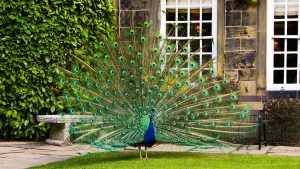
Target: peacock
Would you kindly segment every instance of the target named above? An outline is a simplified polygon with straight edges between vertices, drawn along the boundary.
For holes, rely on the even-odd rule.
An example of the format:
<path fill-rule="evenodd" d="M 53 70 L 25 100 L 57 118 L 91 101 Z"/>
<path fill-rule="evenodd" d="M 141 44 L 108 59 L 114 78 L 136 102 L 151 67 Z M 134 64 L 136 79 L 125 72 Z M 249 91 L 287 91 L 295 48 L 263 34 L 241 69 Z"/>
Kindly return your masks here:
<path fill-rule="evenodd" d="M 129 146 L 138 147 L 142 159 L 141 147 L 145 147 L 146 154 L 144 158 L 148 158 L 146 150 L 155 144 L 166 143 L 187 146 L 191 146 L 191 150 L 198 150 L 227 147 L 236 148 L 240 139 L 246 137 L 255 130 L 256 125 L 248 121 L 249 111 L 246 105 L 238 104 L 238 90 L 233 88 L 229 80 L 225 77 L 218 77 L 215 67 L 217 61 L 213 59 L 202 63 L 192 58 L 193 54 L 188 47 L 190 40 L 178 47 L 165 35 L 159 34 L 151 22 L 145 22 L 139 25 L 130 27 L 126 32 L 117 33 L 113 38 L 101 35 L 97 37 L 96 43 L 92 45 L 84 44 L 73 52 L 68 52 L 67 55 L 72 58 L 72 62 L 62 69 L 59 83 L 63 91 L 62 97 L 65 107 L 63 114 L 78 115 L 79 121 L 70 124 L 70 133 L 74 142 L 79 143 L 87 142 L 104 150 L 113 151 L 124 149 Z M 184 58 L 182 54 L 189 54 L 189 58 Z M 118 28 L 112 28 L 116 33 Z"/>

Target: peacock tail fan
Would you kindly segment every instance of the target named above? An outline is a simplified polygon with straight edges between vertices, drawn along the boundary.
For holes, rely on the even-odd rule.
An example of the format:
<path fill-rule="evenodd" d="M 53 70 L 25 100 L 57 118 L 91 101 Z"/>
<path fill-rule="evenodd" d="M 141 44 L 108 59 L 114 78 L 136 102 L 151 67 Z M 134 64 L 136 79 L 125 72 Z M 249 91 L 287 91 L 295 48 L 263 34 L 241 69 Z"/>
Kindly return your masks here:
<path fill-rule="evenodd" d="M 245 105 L 238 104 L 238 91 L 233 90 L 228 80 L 217 76 L 214 68 L 215 60 L 207 61 L 201 65 L 191 57 L 183 59 L 182 54 L 189 54 L 193 56 L 184 43 L 180 48 L 176 48 L 173 41 L 156 33 L 157 29 L 152 27 L 151 23 L 146 22 L 109 39 L 100 35 L 97 43 L 92 46 L 84 45 L 73 53 L 68 52 L 69 56 L 73 58 L 72 64 L 67 68 L 61 68 L 63 73 L 61 77 L 60 84 L 64 90 L 63 98 L 65 105 L 65 114 L 73 115 L 79 119 L 71 124 L 70 131 L 75 143 L 88 142 L 105 150 L 115 150 L 142 142 L 150 122 L 149 114 L 154 110 L 155 141 L 162 143 L 169 143 L 192 146 L 192 150 L 227 146 L 234 147 L 237 142 L 251 133 L 256 126 L 248 121 L 249 111 Z"/>

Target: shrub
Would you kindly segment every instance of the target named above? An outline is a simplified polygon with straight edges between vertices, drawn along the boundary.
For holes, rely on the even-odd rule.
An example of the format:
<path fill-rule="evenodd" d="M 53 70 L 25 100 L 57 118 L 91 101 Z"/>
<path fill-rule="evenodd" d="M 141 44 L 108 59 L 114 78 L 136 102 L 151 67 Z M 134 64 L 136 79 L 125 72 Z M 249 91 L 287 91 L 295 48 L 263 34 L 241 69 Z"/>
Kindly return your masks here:
<path fill-rule="evenodd" d="M 61 104 L 56 98 L 60 92 L 56 83 L 59 71 L 58 67 L 68 62 L 68 60 L 64 54 L 68 51 L 72 51 L 78 48 L 85 42 L 93 43 L 97 39 L 96 34 L 103 34 L 107 35 L 111 34 L 110 28 L 115 19 L 115 9 L 109 0 L 45 0 L 41 1 L 35 0 L 25 0 L 21 1 L 7 0 L 0 0 L 0 138 L 11 139 L 22 139 L 26 138 L 39 139 L 43 137 L 47 131 L 48 125 L 43 123 L 37 123 L 35 119 L 37 114 L 43 114 L 56 113 L 63 108 Z"/>
<path fill-rule="evenodd" d="M 280 98 L 278 99 L 270 99 L 267 103 L 267 108 L 268 115 L 266 116 L 267 118 L 267 137 L 269 142 L 272 143 L 287 145 L 295 145 L 300 143 L 300 99 Z"/>

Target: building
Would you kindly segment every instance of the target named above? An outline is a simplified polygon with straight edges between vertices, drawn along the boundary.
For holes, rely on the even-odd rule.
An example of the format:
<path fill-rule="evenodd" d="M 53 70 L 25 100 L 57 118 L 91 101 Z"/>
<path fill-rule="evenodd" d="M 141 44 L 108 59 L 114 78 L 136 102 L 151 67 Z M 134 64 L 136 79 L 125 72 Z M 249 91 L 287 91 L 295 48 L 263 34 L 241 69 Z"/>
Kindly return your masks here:
<path fill-rule="evenodd" d="M 266 95 L 277 96 L 282 90 L 290 97 L 296 98 L 300 97 L 300 62 L 298 58 L 300 50 L 300 39 L 299 12 L 300 4 L 299 0 L 194 0 L 114 0 L 118 9 L 120 29 L 121 32 L 127 29 L 132 24 L 146 20 L 150 20 L 159 26 L 160 31 L 163 35 L 173 29 L 176 31 L 168 36 L 173 39 L 175 44 L 179 46 L 191 39 L 189 46 L 192 52 L 196 52 L 195 58 L 200 64 L 212 58 L 217 58 L 217 62 L 218 74 L 221 76 L 226 75 L 230 80 L 238 82 L 239 87 L 242 95 L 241 99 L 249 104 L 252 109 L 261 109 L 261 97 Z M 200 47 L 201 51 L 192 51 Z M 250 2 L 255 4 L 246 4 Z M 179 25 L 174 27 L 175 24 Z"/>

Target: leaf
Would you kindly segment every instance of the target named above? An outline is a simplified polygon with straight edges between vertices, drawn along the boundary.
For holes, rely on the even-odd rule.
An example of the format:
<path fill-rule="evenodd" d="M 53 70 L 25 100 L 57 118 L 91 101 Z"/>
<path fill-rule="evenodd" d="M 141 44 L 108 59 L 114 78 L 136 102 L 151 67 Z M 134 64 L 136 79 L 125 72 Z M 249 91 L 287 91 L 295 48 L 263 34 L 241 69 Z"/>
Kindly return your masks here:
<path fill-rule="evenodd" d="M 55 112 L 55 107 L 53 105 L 50 110 L 51 110 L 51 113 Z"/>
<path fill-rule="evenodd" d="M 29 122 L 28 120 L 25 120 L 24 123 L 25 126 L 27 126 Z"/>
<path fill-rule="evenodd" d="M 46 57 L 45 60 L 48 64 L 50 62 L 50 58 L 48 57 Z"/>

